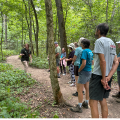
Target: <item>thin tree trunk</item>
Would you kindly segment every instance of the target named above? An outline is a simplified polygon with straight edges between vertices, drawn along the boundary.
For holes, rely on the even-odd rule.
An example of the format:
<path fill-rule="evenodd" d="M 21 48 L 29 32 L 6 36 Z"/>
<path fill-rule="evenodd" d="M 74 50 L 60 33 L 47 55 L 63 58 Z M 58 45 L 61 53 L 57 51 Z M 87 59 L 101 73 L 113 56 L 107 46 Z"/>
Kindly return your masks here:
<path fill-rule="evenodd" d="M 61 48 L 63 48 L 63 46 L 66 50 L 66 53 L 68 57 L 68 51 L 67 44 L 67 40 L 65 28 L 65 24 L 64 20 L 63 11 L 61 0 L 55 0 L 57 9 L 57 13 L 59 26 L 60 40 L 61 44 Z"/>
<path fill-rule="evenodd" d="M 55 53 L 54 55 L 55 51 L 54 40 L 53 23 L 53 18 L 52 9 L 52 5 L 51 0 L 45 0 L 46 13 L 47 27 L 48 43 L 49 43 L 48 46 L 49 51 L 50 67 L 50 75 L 52 88 L 54 97 L 56 104 L 60 104 L 58 103 L 63 102 L 63 97 L 61 92 L 60 89 L 57 76 L 56 66 Z"/>
<path fill-rule="evenodd" d="M 2 22 L 2 26 L 1 37 L 1 51 L 2 59 L 3 61 L 3 56 L 2 45 L 3 33 L 3 15 L 1 10 L 1 16 L 2 20 L 1 24 Z"/>
<path fill-rule="evenodd" d="M 8 16 L 4 15 L 5 23 L 5 43 L 7 49 L 7 17 Z"/>
<path fill-rule="evenodd" d="M 106 23 L 108 23 L 108 0 L 107 1 L 106 12 Z"/>
<path fill-rule="evenodd" d="M 56 41 L 57 30 L 58 22 L 58 18 L 56 16 L 56 26 L 54 36 L 54 41 Z"/>
<path fill-rule="evenodd" d="M 36 47 L 36 51 L 37 57 L 39 55 L 38 46 L 38 39 L 39 27 L 37 15 L 34 4 L 33 5 L 33 0 L 30 0 L 31 2 L 32 7 L 34 12 L 36 23 L 36 31 L 35 35 Z"/>
<path fill-rule="evenodd" d="M 29 32 L 29 37 L 30 41 L 31 51 L 33 54 L 33 49 L 32 36 L 32 20 L 31 9 L 30 0 L 28 0 L 29 12 L 30 25 Z"/>
<path fill-rule="evenodd" d="M 21 46 L 23 47 L 23 13 L 22 16 L 22 42 Z M 23 2 L 22 4 L 22 10 L 23 8 Z"/>

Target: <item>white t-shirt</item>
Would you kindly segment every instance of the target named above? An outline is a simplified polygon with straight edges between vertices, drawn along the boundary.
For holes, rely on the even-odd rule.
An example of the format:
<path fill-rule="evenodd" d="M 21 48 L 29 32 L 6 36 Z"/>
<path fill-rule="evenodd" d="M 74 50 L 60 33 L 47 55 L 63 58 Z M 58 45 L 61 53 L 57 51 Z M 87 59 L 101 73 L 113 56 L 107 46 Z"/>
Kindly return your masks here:
<path fill-rule="evenodd" d="M 105 59 L 106 63 L 106 75 L 107 77 L 112 67 L 115 55 L 116 55 L 116 47 L 113 41 L 109 38 L 105 37 L 100 37 L 102 38 L 97 39 L 95 43 L 94 51 L 95 55 L 94 64 L 93 74 L 100 75 L 102 75 L 100 67 L 100 62 L 99 58 L 98 53 L 104 54 Z"/>

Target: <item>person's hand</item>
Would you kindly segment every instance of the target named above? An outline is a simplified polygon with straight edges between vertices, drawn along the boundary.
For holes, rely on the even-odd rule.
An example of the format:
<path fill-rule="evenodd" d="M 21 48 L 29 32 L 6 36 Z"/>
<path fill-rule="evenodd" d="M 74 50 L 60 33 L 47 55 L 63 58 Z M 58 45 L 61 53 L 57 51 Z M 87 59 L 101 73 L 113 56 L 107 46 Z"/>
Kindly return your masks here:
<path fill-rule="evenodd" d="M 78 69 L 78 72 L 80 72 L 80 69 Z"/>
<path fill-rule="evenodd" d="M 106 78 L 104 79 L 106 80 L 102 79 L 101 78 L 101 82 L 104 88 L 104 89 L 109 90 L 111 89 L 109 85 L 108 86 L 108 82 Z"/>
<path fill-rule="evenodd" d="M 65 59 L 66 63 L 69 59 Z"/>
<path fill-rule="evenodd" d="M 60 62 L 62 60 L 60 57 Z"/>
<path fill-rule="evenodd" d="M 74 64 L 74 62 L 72 61 L 73 66 Z"/>

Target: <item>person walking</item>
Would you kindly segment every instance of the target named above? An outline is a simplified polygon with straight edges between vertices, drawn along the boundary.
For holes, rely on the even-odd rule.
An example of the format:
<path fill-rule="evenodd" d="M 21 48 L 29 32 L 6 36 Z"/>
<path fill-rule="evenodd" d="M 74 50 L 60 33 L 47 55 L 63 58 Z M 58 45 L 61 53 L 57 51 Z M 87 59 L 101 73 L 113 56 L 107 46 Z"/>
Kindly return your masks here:
<path fill-rule="evenodd" d="M 78 112 L 82 113 L 82 106 L 86 108 L 87 109 L 88 109 L 89 95 L 89 83 L 91 75 L 92 67 L 91 68 L 93 61 L 93 54 L 91 50 L 89 49 L 90 43 L 90 41 L 84 38 L 81 42 L 81 46 L 83 50 L 82 53 L 82 55 L 80 59 L 80 63 L 78 72 L 79 75 L 77 87 L 78 93 L 78 104 L 74 107 L 70 108 L 70 110 L 74 112 Z M 83 87 L 85 87 L 86 94 L 86 98 L 84 102 L 83 101 Z"/>
<path fill-rule="evenodd" d="M 70 44 L 66 46 L 70 49 L 70 51 L 69 55 L 67 59 L 65 59 L 67 63 L 67 66 L 69 66 L 69 70 L 71 77 L 71 81 L 67 82 L 70 83 L 71 88 L 73 86 L 75 86 L 75 82 L 74 69 L 74 64 L 73 66 L 72 61 L 74 56 L 75 50 L 74 52 L 75 47 L 74 43 L 70 43 Z"/>
<path fill-rule="evenodd" d="M 89 101 L 90 105 L 91 113 L 92 118 L 99 118 L 98 105 L 98 101 L 100 104 L 101 108 L 102 118 L 107 118 L 108 116 L 108 109 L 106 99 L 107 98 L 109 97 L 110 88 L 112 79 L 112 76 L 115 72 L 118 66 L 118 61 L 116 53 L 116 47 L 114 43 L 111 39 L 106 37 L 107 33 L 108 33 L 109 27 L 106 23 L 100 23 L 96 28 L 96 32 L 95 34 L 98 39 L 95 41 L 95 45 L 94 49 L 95 57 L 93 73 L 92 73 L 89 86 L 89 96 L 90 100 Z"/>
<path fill-rule="evenodd" d="M 58 42 L 54 42 L 55 46 L 55 52 L 56 62 L 57 70 L 57 74 L 58 78 L 60 78 L 59 69 L 60 58 L 61 50 L 60 45 L 59 47 Z"/>
<path fill-rule="evenodd" d="M 30 56 L 30 62 L 32 62 L 32 58 L 31 51 L 29 49 L 29 44 L 25 44 L 25 46 L 21 51 L 20 55 L 21 57 L 21 61 L 24 66 L 24 70 L 27 74 L 28 68 L 29 58 Z"/>
<path fill-rule="evenodd" d="M 62 52 L 60 58 L 60 68 L 61 74 L 66 75 L 66 60 L 65 62 L 66 55 L 65 48 L 62 48 Z M 64 74 L 63 72 L 64 69 Z M 63 71 L 62 69 L 63 67 Z"/>

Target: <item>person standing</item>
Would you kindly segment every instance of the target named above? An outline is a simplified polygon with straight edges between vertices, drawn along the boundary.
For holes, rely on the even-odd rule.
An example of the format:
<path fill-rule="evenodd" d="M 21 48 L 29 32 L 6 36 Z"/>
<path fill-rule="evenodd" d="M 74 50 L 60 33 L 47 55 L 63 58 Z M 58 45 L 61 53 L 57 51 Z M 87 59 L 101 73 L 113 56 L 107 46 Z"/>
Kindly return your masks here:
<path fill-rule="evenodd" d="M 90 41 L 84 38 L 81 42 L 81 46 L 83 50 L 82 53 L 82 55 L 80 59 L 80 63 L 78 72 L 79 75 L 77 87 L 78 93 L 78 103 L 76 107 L 73 107 L 69 109 L 74 112 L 78 112 L 82 113 L 82 106 L 86 108 L 87 109 L 88 109 L 89 97 L 89 83 L 91 75 L 92 67 L 91 68 L 93 61 L 93 54 L 91 50 L 89 49 L 90 43 Z M 86 98 L 84 102 L 83 101 L 83 87 L 85 87 L 86 94 Z"/>
<path fill-rule="evenodd" d="M 112 97 L 115 97 L 120 98 L 120 51 L 117 57 L 118 57 L 118 59 L 119 65 L 117 69 L 117 77 L 119 90 L 118 91 L 115 95 L 112 95 Z M 115 42 L 118 44 L 118 48 L 120 48 L 120 40 L 119 42 Z M 117 102 L 119 102 L 120 100 L 118 98 Z"/>
<path fill-rule="evenodd" d="M 20 55 L 21 57 L 21 61 L 24 66 L 24 70 L 27 74 L 28 67 L 29 59 L 30 56 L 30 62 L 32 62 L 32 58 L 31 51 L 29 49 L 29 44 L 25 44 L 25 46 L 21 51 Z"/>
<path fill-rule="evenodd" d="M 58 78 L 60 78 L 59 69 L 60 58 L 61 50 L 60 45 L 59 47 L 58 42 L 54 42 L 55 46 L 55 52 L 56 62 L 57 70 L 57 74 Z"/>
<path fill-rule="evenodd" d="M 98 39 L 95 42 L 94 52 L 95 54 L 94 67 L 93 72 L 91 76 L 89 87 L 89 96 L 90 100 L 89 101 L 90 105 L 91 113 L 92 118 L 99 118 L 98 106 L 98 102 L 100 103 L 102 115 L 102 118 L 107 118 L 108 116 L 108 109 L 106 99 L 107 98 L 109 97 L 110 88 L 112 79 L 112 76 L 115 72 L 118 66 L 118 61 L 116 53 L 116 47 L 114 43 L 111 39 L 106 37 L 107 34 L 109 29 L 108 25 L 105 23 L 100 23 L 96 28 L 96 32 L 95 34 Z"/>
<path fill-rule="evenodd" d="M 74 66 L 74 71 L 76 83 L 76 87 L 77 89 L 78 76 L 79 78 L 78 71 L 80 63 L 80 60 L 82 53 L 83 50 L 81 46 L 80 47 L 81 41 L 85 38 L 81 37 L 78 42 L 78 45 L 75 41 L 74 45 L 75 43 L 75 49 L 76 47 L 75 52 L 72 63 Z M 72 95 L 74 96 L 78 96 L 78 89 L 75 94 L 74 92 Z"/>
<path fill-rule="evenodd" d="M 60 58 L 60 68 L 61 74 L 66 75 L 66 60 L 65 62 L 66 55 L 65 48 L 62 48 L 62 52 Z M 63 74 L 62 69 L 63 67 L 64 72 Z"/>
<path fill-rule="evenodd" d="M 72 86 L 70 87 L 75 86 L 75 82 L 74 69 L 74 64 L 73 66 L 72 61 L 74 56 L 75 50 L 74 52 L 75 47 L 74 43 L 70 43 L 70 44 L 66 46 L 70 49 L 71 53 L 70 51 L 69 55 L 67 60 L 66 58 L 67 66 L 69 66 L 69 70 L 71 77 L 71 81 L 67 82 L 72 84 L 69 86 Z"/>

